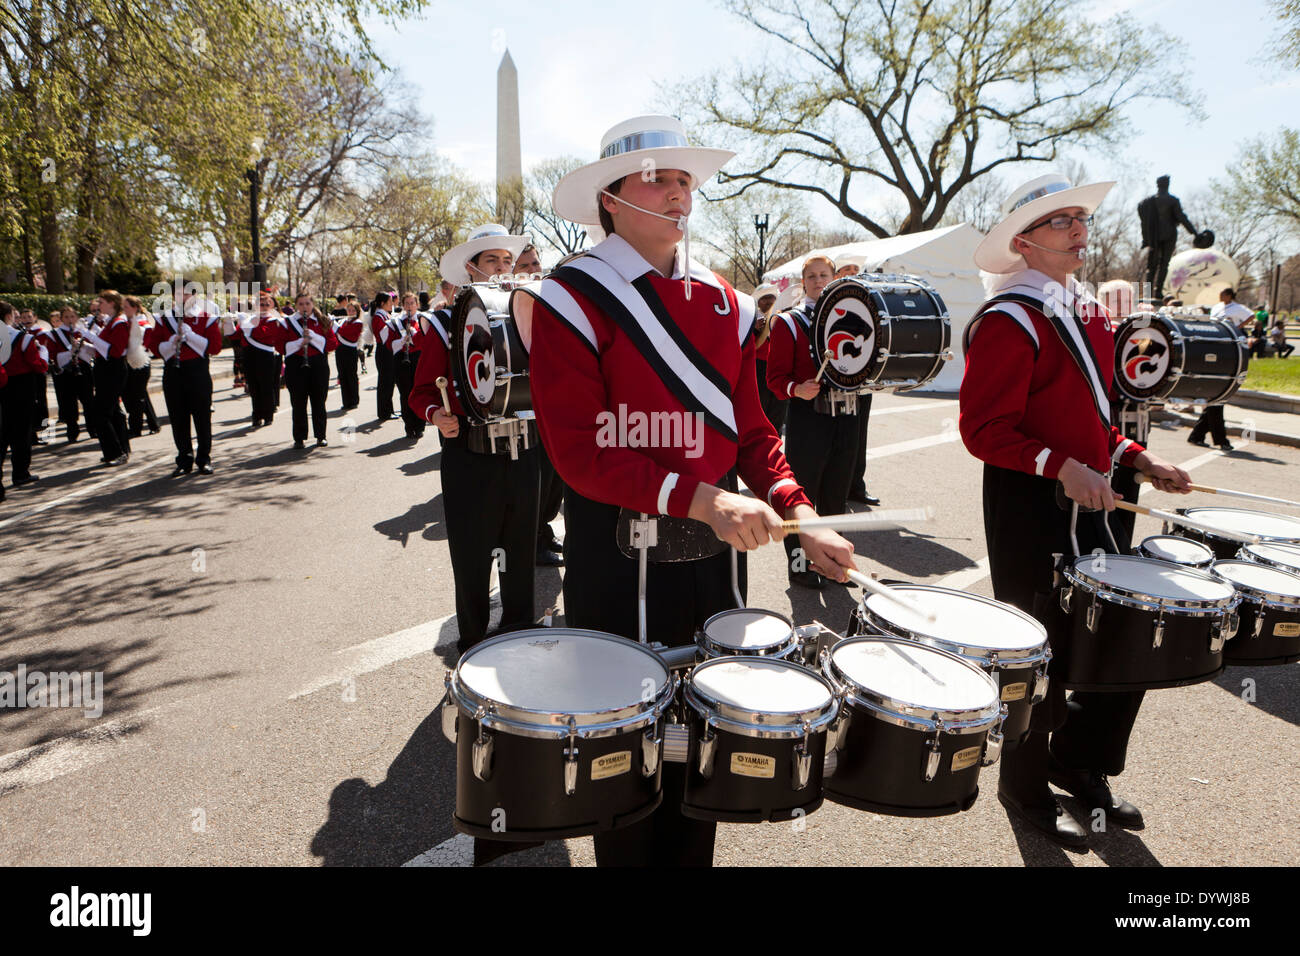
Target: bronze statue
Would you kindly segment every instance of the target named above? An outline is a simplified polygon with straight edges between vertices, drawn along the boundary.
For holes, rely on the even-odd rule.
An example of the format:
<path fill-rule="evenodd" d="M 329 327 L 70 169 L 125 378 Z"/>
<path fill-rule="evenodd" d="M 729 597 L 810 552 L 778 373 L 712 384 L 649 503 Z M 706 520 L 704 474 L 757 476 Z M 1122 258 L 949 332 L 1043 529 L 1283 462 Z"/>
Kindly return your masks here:
<path fill-rule="evenodd" d="M 1206 248 L 1213 243 L 1213 233 L 1208 230 L 1198 233 L 1183 211 L 1179 198 L 1169 193 L 1170 176 L 1162 175 L 1156 180 L 1158 192 L 1142 200 L 1137 207 L 1141 227 L 1143 248 L 1148 248 L 1147 283 L 1151 297 L 1157 301 L 1161 299 L 1169 265 L 1177 239 L 1177 228 L 1181 223 L 1194 237 L 1194 244 L 1199 248 Z"/>

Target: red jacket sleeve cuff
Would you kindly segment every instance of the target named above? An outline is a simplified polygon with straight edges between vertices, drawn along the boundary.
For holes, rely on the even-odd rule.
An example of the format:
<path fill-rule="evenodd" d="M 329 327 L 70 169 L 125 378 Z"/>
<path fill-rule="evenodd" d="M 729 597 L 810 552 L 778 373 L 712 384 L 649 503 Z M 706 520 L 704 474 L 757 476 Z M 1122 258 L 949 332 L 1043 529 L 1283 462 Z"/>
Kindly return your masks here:
<path fill-rule="evenodd" d="M 700 484 L 699 480 L 670 472 L 666 477 L 659 494 L 658 513 L 676 517 L 688 517 L 690 506 L 697 488 Z"/>

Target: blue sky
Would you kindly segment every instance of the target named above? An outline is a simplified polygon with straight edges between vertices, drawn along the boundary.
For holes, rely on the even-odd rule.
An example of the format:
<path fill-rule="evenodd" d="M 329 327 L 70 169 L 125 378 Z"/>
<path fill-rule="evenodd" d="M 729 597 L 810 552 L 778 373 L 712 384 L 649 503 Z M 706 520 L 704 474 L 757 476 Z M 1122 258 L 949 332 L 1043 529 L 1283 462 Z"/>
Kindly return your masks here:
<path fill-rule="evenodd" d="M 650 5 L 619 0 L 604 6 L 564 1 L 524 3 L 504 0 L 492 4 L 435 2 L 423 20 L 408 20 L 395 27 L 372 24 L 374 47 L 416 90 L 421 108 L 433 121 L 433 144 L 439 152 L 486 182 L 495 176 L 495 76 L 502 49 L 508 47 L 520 74 L 521 136 L 525 171 L 538 160 L 566 153 L 593 159 L 603 131 L 621 119 L 656 109 L 660 84 L 763 55 L 764 40 L 711 0 L 662 0 Z M 1165 171 L 1173 177 L 1174 191 L 1185 197 L 1207 187 L 1237 156 L 1237 143 L 1300 118 L 1300 72 L 1272 68 L 1259 53 L 1276 33 L 1265 0 L 1237 0 L 1231 4 L 1205 0 L 1099 0 L 1090 7 L 1097 18 L 1125 10 L 1143 22 L 1155 23 L 1187 42 L 1185 82 L 1200 94 L 1207 119 L 1193 123 L 1173 104 L 1147 100 L 1134 109 L 1135 133 L 1127 145 L 1111 154 L 1077 154 L 1093 176 L 1117 178 L 1139 189 Z M 1024 167 L 1027 179 L 1042 168 Z M 599 51 L 621 46 L 617 56 Z"/>

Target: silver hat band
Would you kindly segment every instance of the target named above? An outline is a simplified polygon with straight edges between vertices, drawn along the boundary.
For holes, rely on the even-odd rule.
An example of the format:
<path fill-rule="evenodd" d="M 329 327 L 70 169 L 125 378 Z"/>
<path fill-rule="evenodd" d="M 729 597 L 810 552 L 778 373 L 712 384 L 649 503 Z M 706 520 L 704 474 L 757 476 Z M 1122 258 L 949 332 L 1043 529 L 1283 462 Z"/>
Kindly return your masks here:
<path fill-rule="evenodd" d="M 1051 194 L 1073 188 L 1068 182 L 1057 182 L 1045 186 L 1029 193 L 1016 202 L 1014 206 L 1008 211 L 1007 215 L 1030 202 Z"/>
<path fill-rule="evenodd" d="M 684 135 L 673 131 L 659 130 L 649 130 L 630 134 L 603 147 L 600 154 L 601 160 L 620 154 L 646 149 L 671 147 L 684 148 L 689 146 Z"/>

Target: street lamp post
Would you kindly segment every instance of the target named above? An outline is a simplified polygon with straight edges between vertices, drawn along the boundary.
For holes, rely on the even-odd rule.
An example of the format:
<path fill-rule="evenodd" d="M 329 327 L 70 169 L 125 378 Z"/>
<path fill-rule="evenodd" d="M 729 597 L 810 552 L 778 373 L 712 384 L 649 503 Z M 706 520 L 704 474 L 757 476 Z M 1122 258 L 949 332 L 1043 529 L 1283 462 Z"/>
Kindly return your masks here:
<path fill-rule="evenodd" d="M 261 172 L 260 168 L 263 140 L 256 137 L 252 142 L 252 164 L 246 175 L 250 185 L 250 222 L 252 245 L 251 279 L 255 286 L 255 291 L 259 292 L 267 287 L 267 277 L 266 266 L 261 261 L 259 214 L 259 196 Z"/>
<path fill-rule="evenodd" d="M 766 271 L 765 238 L 768 227 L 768 214 L 754 215 L 754 223 L 759 239 L 758 268 L 757 283 L 761 285 L 763 276 Z"/>

